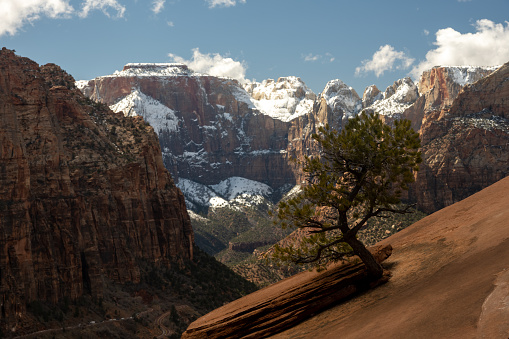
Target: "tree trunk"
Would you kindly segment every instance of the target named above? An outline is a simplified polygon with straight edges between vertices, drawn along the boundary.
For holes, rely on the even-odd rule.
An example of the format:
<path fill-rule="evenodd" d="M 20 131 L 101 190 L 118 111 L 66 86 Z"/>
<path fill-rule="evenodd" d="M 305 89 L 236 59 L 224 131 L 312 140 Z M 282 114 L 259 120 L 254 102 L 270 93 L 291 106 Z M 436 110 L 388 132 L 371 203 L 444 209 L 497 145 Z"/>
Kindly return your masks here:
<path fill-rule="evenodd" d="M 383 276 L 383 269 L 381 265 L 377 262 L 369 250 L 365 246 L 361 241 L 354 237 L 355 238 L 345 239 L 343 240 L 351 246 L 354 252 L 362 261 L 365 265 L 368 273 L 370 277 L 377 279 Z"/>

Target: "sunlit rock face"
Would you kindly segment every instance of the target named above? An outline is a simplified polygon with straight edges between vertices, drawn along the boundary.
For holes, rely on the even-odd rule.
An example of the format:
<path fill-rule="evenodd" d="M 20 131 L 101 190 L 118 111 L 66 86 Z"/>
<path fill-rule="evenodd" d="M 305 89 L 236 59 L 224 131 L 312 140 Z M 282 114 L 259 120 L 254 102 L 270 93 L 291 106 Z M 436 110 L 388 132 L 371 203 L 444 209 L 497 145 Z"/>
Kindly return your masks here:
<path fill-rule="evenodd" d="M 486 93 L 481 101 L 475 99 L 479 80 L 486 78 L 497 67 L 436 67 L 423 73 L 418 84 L 407 78 L 399 79 L 382 92 L 374 85 L 367 87 L 361 99 L 353 89 L 338 79 L 328 82 L 320 94 L 315 95 L 300 78 L 291 76 L 241 84 L 235 80 L 196 73 L 181 64 L 127 64 L 122 71 L 86 82 L 79 82 L 79 87 L 91 98 L 107 104 L 115 111 L 131 116 L 142 115 L 159 135 L 165 165 L 175 177 L 189 180 L 197 185 L 204 185 L 213 191 L 212 197 L 228 200 L 211 187 L 232 178 L 243 178 L 269 186 L 274 191 L 300 183 L 305 180 L 299 162 L 306 156 L 317 154 L 318 146 L 312 137 L 326 123 L 338 131 L 352 117 L 363 111 L 379 113 L 388 124 L 400 118 L 410 119 L 415 130 L 420 131 L 423 142 L 424 162 L 416 184 L 410 190 L 408 200 L 418 202 L 420 208 L 430 212 L 454 202 L 505 175 L 497 170 L 494 174 L 479 174 L 484 180 L 470 175 L 476 166 L 484 173 L 483 156 L 496 159 L 484 151 L 476 155 L 475 165 L 469 161 L 463 162 L 463 171 L 458 168 L 460 162 L 446 159 L 457 152 L 455 146 L 444 146 L 438 138 L 447 138 L 460 141 L 468 129 L 454 128 L 444 125 L 446 118 L 462 92 L 471 92 L 469 114 L 476 114 L 476 125 L 470 126 L 479 134 L 491 139 L 478 142 L 499 144 L 482 129 L 475 126 L 485 126 L 492 118 L 480 111 L 503 105 L 501 94 L 496 94 L 499 98 L 492 98 L 493 93 Z M 456 181 L 464 193 L 452 193 L 448 180 Z M 448 173 L 454 170 L 454 174 L 444 174 L 450 179 L 437 179 L 444 173 Z M 200 197 L 188 197 L 188 201 L 202 201 Z M 497 138 L 505 133 L 497 132 Z M 428 168 L 434 168 L 432 176 Z M 504 114 L 497 113 L 500 117 L 505 118 Z"/>
<path fill-rule="evenodd" d="M 212 185 L 232 177 L 243 177 L 268 184 L 276 188 L 295 181 L 293 173 L 287 162 L 287 136 L 291 120 L 312 104 L 314 94 L 299 80 L 293 77 L 280 79 L 276 82 L 252 83 L 246 89 L 258 95 L 258 100 L 253 99 L 243 86 L 235 80 L 195 73 L 180 64 L 157 64 L 153 67 L 149 64 L 128 64 L 123 71 L 86 82 L 81 89 L 91 98 L 107 104 L 115 111 L 130 115 L 142 115 L 154 128 L 159 135 L 165 165 L 176 178 L 182 177 L 203 184 Z M 264 107 L 279 107 L 276 115 L 272 110 L 265 110 Z"/>
<path fill-rule="evenodd" d="M 429 101 L 425 101 L 425 107 L 431 107 L 430 111 L 425 111 L 420 129 L 421 133 L 423 161 L 412 193 L 423 211 L 432 212 L 461 200 L 501 179 L 509 174 L 507 164 L 509 160 L 509 84 L 506 80 L 509 76 L 509 66 L 506 64 L 491 74 L 461 88 L 454 99 L 449 98 L 456 92 L 456 86 L 435 79 L 436 84 L 442 84 L 441 89 L 431 88 L 428 92 Z M 445 73 L 450 78 L 457 70 L 440 73 L 440 69 L 433 69 L 431 72 L 443 79 Z M 430 106 L 432 98 L 439 106 Z M 426 98 L 425 94 L 419 98 Z"/>
<path fill-rule="evenodd" d="M 423 73 L 418 84 L 419 93 L 420 95 L 412 106 L 407 109 L 403 112 L 403 117 L 411 120 L 415 130 L 419 130 L 423 123 L 423 119 L 427 119 L 428 113 L 440 111 L 449 107 L 457 97 L 460 92 L 465 86 L 473 83 L 485 77 L 494 71 L 499 67 L 478 67 L 458 66 L 456 67 L 448 66 L 442 67 L 435 67 Z"/>

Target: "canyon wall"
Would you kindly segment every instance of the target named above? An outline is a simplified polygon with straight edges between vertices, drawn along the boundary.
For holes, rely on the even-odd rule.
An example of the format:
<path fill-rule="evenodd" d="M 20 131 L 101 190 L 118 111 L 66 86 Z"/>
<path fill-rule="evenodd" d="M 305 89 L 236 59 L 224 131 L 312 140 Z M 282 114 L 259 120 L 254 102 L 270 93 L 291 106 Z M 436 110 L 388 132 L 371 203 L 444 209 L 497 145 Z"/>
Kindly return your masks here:
<path fill-rule="evenodd" d="M 84 93 L 94 100 L 110 105 L 115 111 L 142 115 L 155 129 L 159 136 L 165 164 L 175 178 L 183 177 L 203 184 L 212 185 L 236 175 L 265 183 L 276 188 L 294 182 L 294 176 L 288 164 L 286 153 L 289 122 L 260 113 L 253 104 L 249 95 L 236 80 L 216 77 L 194 73 L 181 64 L 131 64 L 125 66 L 123 70 L 112 75 L 97 78 L 86 83 L 83 88 Z M 282 81 L 274 84 L 286 83 Z"/>
<path fill-rule="evenodd" d="M 509 122 L 508 118 L 509 112 L 509 65 L 506 64 L 494 72 L 460 88 L 454 98 L 447 97 L 455 90 L 448 81 L 442 82 L 442 86 L 434 87 L 418 99 L 428 99 L 426 106 L 430 109 L 423 112 L 422 124 L 420 128 L 421 134 L 423 161 L 415 183 L 409 195 L 417 202 L 420 209 L 430 213 L 459 201 L 507 176 L 509 172 Z M 440 68 L 434 68 L 431 73 L 437 74 L 436 78 L 444 79 Z M 430 104 L 434 102 L 440 102 L 434 106 Z"/>
<path fill-rule="evenodd" d="M 158 139 L 152 128 L 139 117 L 128 118 L 110 111 L 106 106 L 89 100 L 75 87 L 74 79 L 55 65 L 49 64 L 41 67 L 29 59 L 16 56 L 13 52 L 4 48 L 0 52 L 0 291 L 1 305 L 0 320 L 5 324 L 12 325 L 22 318 L 28 303 L 39 300 L 55 303 L 66 297 L 73 300 L 84 294 L 101 297 L 106 278 L 118 283 L 140 281 L 139 259 L 167 266 L 192 257 L 193 233 L 182 194 L 163 165 Z"/>
<path fill-rule="evenodd" d="M 421 210 L 430 213 L 458 201 L 505 176 L 504 164 L 506 141 L 505 121 L 507 114 L 504 73 L 494 72 L 498 67 L 436 67 L 423 73 L 418 85 L 409 78 L 397 80 L 383 92 L 373 85 L 368 87 L 361 98 L 353 89 L 338 79 L 330 81 L 319 95 L 313 95 L 297 77 L 288 77 L 241 85 L 235 80 L 197 74 L 180 64 L 127 64 L 122 71 L 86 82 L 82 86 L 82 90 L 90 97 L 110 105 L 115 111 L 143 115 L 159 135 L 166 166 L 177 176 L 210 186 L 235 176 L 262 182 L 276 189 L 285 185 L 301 183 L 304 179 L 299 162 L 306 156 L 316 154 L 319 148 L 311 136 L 327 123 L 339 131 L 349 118 L 363 111 L 379 113 L 388 124 L 395 119 L 407 118 L 421 135 L 423 156 L 424 160 L 416 182 L 409 191 L 408 200 L 416 203 Z M 157 121 L 153 116 L 164 117 Z"/>

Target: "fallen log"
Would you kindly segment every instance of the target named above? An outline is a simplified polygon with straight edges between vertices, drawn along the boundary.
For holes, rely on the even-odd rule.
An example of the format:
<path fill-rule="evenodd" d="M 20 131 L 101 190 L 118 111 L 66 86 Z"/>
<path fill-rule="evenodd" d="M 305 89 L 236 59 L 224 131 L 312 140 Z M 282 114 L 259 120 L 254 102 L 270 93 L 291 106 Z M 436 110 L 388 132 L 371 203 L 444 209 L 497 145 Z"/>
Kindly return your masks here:
<path fill-rule="evenodd" d="M 363 263 L 358 258 L 354 257 L 347 262 L 333 265 L 323 272 L 311 271 L 303 272 L 229 303 L 207 314 L 190 324 L 182 336 L 183 339 L 207 338 L 262 338 L 275 334 L 293 326 L 331 306 L 357 293 L 387 282 L 390 276 L 389 272 L 384 272 L 384 276 L 380 279 L 375 281 L 369 279 Z M 393 248 L 389 245 L 369 249 L 380 263 L 391 255 Z"/>

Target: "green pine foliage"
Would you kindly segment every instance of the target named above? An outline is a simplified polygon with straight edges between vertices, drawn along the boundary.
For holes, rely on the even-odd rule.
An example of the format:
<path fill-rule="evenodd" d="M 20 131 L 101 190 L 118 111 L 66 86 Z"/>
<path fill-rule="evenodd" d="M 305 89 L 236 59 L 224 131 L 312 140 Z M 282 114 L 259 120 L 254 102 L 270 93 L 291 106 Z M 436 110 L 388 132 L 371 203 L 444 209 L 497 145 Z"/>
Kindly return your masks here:
<path fill-rule="evenodd" d="M 378 114 L 363 114 L 349 120 L 340 133 L 328 126 L 319 128 L 319 133 L 312 136 L 320 145 L 321 151 L 318 156 L 306 157 L 303 163 L 303 170 L 307 179 L 307 184 L 303 186 L 300 194 L 279 204 L 277 218 L 283 228 L 300 228 L 306 230 L 310 236 L 303 237 L 299 245 L 277 246 L 273 257 L 282 262 L 290 262 L 302 264 L 311 264 L 318 268 L 325 268 L 328 263 L 341 260 L 347 255 L 357 254 L 365 264 L 372 275 L 378 276 L 382 274 L 382 269 L 358 238 L 359 231 L 367 227 L 371 218 L 388 218 L 392 213 L 405 214 L 410 212 L 409 207 L 400 207 L 402 194 L 414 180 L 414 175 L 421 160 L 419 135 L 411 127 L 410 120 L 396 120 L 393 126 L 386 125 Z"/>

